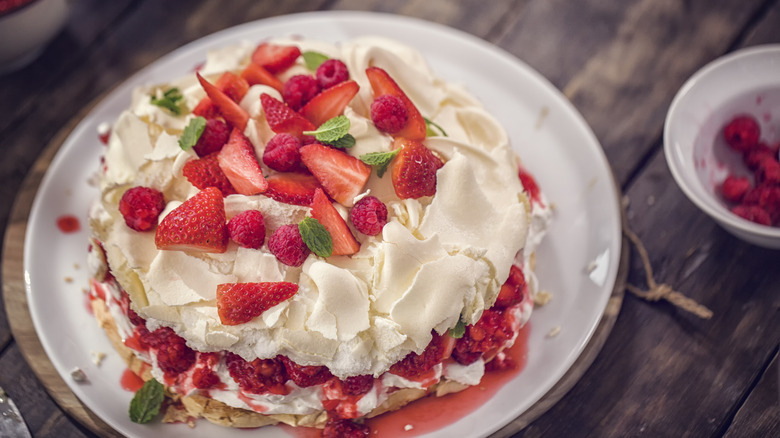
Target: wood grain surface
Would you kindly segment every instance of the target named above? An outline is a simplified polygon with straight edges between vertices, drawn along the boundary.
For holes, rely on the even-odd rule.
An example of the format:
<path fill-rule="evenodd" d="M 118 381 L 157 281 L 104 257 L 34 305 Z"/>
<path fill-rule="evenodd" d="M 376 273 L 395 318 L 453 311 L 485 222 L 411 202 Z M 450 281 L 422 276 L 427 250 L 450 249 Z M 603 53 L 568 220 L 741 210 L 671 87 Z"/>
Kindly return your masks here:
<path fill-rule="evenodd" d="M 0 224 L 10 233 L 22 233 L 25 218 L 11 218 L 12 206 L 26 175 L 36 175 L 32 165 L 81 110 L 138 70 L 181 45 L 218 30 L 260 18 L 316 10 L 366 10 L 414 16 L 460 29 L 500 46 L 542 73 L 572 101 L 598 136 L 628 202 L 627 221 L 647 245 L 657 281 L 670 284 L 715 311 L 712 320 L 700 320 L 665 303 L 648 303 L 629 295 L 625 298 L 614 326 L 593 364 L 559 402 L 515 436 L 597 436 L 601 437 L 652 436 L 780 436 L 780 409 L 778 405 L 778 347 L 780 343 L 780 252 L 748 245 L 727 233 L 693 205 L 676 186 L 666 166 L 662 148 L 663 119 L 673 96 L 688 77 L 707 62 L 742 47 L 780 42 L 780 0 L 508 0 L 486 1 L 411 0 L 231 1 L 229 8 L 221 1 L 71 0 L 72 15 L 67 27 L 32 65 L 0 80 L 0 149 L 5 155 L 0 162 Z M 7 303 L 6 312 L 0 310 L 0 383 L 16 401 L 35 436 L 94 436 L 49 396 L 24 359 L 19 346 L 35 334 L 10 334 L 7 312 L 15 316 L 24 303 Z M 627 282 L 643 287 L 646 279 L 633 252 Z M 7 273 L 22 267 L 3 265 L 4 292 L 9 287 Z M 32 193 L 22 191 L 17 197 L 32 200 Z"/>

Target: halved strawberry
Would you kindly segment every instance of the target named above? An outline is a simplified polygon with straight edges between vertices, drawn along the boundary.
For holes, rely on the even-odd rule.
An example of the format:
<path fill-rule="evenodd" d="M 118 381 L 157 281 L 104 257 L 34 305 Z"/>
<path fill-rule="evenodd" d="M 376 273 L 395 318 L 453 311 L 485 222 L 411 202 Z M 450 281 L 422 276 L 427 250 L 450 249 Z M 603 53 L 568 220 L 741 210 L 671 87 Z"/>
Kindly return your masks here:
<path fill-rule="evenodd" d="M 249 120 L 249 114 L 226 94 L 214 85 L 205 80 L 199 73 L 196 73 L 197 78 L 211 101 L 217 108 L 224 119 L 235 128 L 243 132 Z"/>
<path fill-rule="evenodd" d="M 208 187 L 186 201 L 166 215 L 156 229 L 155 238 L 155 244 L 159 250 L 177 250 L 186 251 L 222 253 L 226 251 L 229 238 L 222 194 L 216 187 Z"/>
<path fill-rule="evenodd" d="M 323 187 L 328 195 L 341 204 L 348 207 L 352 206 L 354 198 L 361 192 L 371 174 L 371 167 L 358 159 L 349 155 L 343 151 L 319 144 L 313 143 L 301 147 L 300 152 L 301 158 L 304 164 L 311 172 Z"/>
<path fill-rule="evenodd" d="M 271 73 L 274 74 L 281 72 L 292 66 L 301 53 L 300 49 L 295 46 L 286 46 L 263 42 L 254 51 L 251 58 L 253 63 L 261 66 Z"/>
<path fill-rule="evenodd" d="M 510 275 L 502 286 L 494 304 L 494 307 L 500 309 L 505 309 L 521 302 L 527 293 L 528 287 L 523 272 L 519 267 L 512 265 L 510 269 Z"/>
<path fill-rule="evenodd" d="M 355 253 L 360 249 L 360 245 L 354 237 L 346 223 L 340 215 L 327 196 L 321 189 L 316 189 L 311 206 L 311 215 L 321 223 L 330 234 L 333 242 L 333 251 L 332 255 L 350 255 Z"/>
<path fill-rule="evenodd" d="M 263 282 L 259 283 L 228 283 L 218 285 L 216 293 L 218 314 L 223 325 L 236 325 L 248 322 L 260 315 L 267 310 L 292 297 L 298 291 L 298 284 L 285 282 Z"/>
<path fill-rule="evenodd" d="M 316 126 L 319 126 L 328 120 L 339 115 L 343 114 L 344 110 L 350 102 L 359 91 L 359 86 L 355 81 L 349 80 L 341 83 L 330 88 L 324 90 L 311 99 L 307 104 L 300 109 L 300 113 Z"/>
<path fill-rule="evenodd" d="M 279 100 L 265 93 L 260 96 L 262 106 L 265 113 L 266 119 L 271 129 L 276 133 L 288 133 L 299 138 L 304 138 L 303 131 L 315 131 L 317 129 L 311 122 Z"/>
<path fill-rule="evenodd" d="M 235 190 L 220 167 L 216 152 L 201 158 L 191 160 L 185 163 L 182 170 L 183 174 L 189 182 L 199 189 L 203 190 L 209 187 L 216 187 L 225 196 L 236 193 Z"/>
<path fill-rule="evenodd" d="M 384 95 L 393 95 L 401 99 L 407 110 L 408 121 L 405 127 L 393 134 L 393 138 L 402 137 L 421 141 L 426 138 L 427 127 L 424 119 L 419 111 L 404 92 L 385 70 L 373 66 L 366 69 L 366 73 L 372 88 L 374 94 L 374 98 Z"/>
<path fill-rule="evenodd" d="M 283 90 L 283 82 L 280 80 L 267 70 L 258 64 L 251 63 L 241 72 L 241 77 L 247 81 L 249 85 L 267 85 L 272 87 L 281 93 Z"/>
<path fill-rule="evenodd" d="M 436 191 L 436 171 L 443 166 L 443 162 L 430 150 L 419 141 L 401 138 L 395 138 L 393 149 L 401 148 L 399 152 L 392 162 L 392 183 L 397 196 L 402 199 L 415 198 L 434 195 Z"/>
<path fill-rule="evenodd" d="M 322 187 L 312 174 L 294 173 L 278 173 L 268 176 L 266 179 L 268 187 L 264 194 L 265 195 L 277 201 L 294 205 L 307 206 L 311 205 L 316 190 Z"/>
<path fill-rule="evenodd" d="M 238 129 L 234 128 L 231 133 L 228 141 L 218 154 L 219 165 L 229 181 L 238 193 L 245 195 L 253 195 L 262 193 L 266 190 L 268 185 L 264 177 L 253 147 L 248 138 L 243 135 Z"/>
<path fill-rule="evenodd" d="M 244 78 L 229 71 L 223 73 L 214 85 L 236 103 L 240 103 L 249 88 L 249 82 Z"/>

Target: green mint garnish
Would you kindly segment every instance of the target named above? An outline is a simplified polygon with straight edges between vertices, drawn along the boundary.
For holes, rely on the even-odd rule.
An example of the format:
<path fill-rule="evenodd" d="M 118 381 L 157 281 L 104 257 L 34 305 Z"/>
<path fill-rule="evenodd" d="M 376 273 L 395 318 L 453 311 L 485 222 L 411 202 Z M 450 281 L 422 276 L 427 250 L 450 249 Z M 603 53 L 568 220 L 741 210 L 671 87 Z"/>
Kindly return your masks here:
<path fill-rule="evenodd" d="M 318 256 L 326 258 L 332 255 L 333 249 L 333 243 L 331 235 L 323 225 L 316 218 L 306 217 L 297 225 L 302 239 L 309 249 Z"/>
<path fill-rule="evenodd" d="M 155 96 L 151 96 L 151 103 L 157 106 L 167 109 L 175 115 L 181 115 L 183 111 L 181 106 L 182 104 L 183 96 L 178 88 L 173 87 L 164 92 L 162 97 L 158 98 Z"/>
<path fill-rule="evenodd" d="M 451 328 L 449 331 L 449 333 L 452 338 L 459 339 L 464 336 L 465 332 L 465 323 L 461 320 L 459 318 L 459 320 L 455 327 Z"/>
<path fill-rule="evenodd" d="M 308 70 L 314 71 L 324 62 L 329 59 L 329 57 L 321 53 L 313 51 L 306 51 L 301 54 Z"/>
<path fill-rule="evenodd" d="M 150 379 L 136 392 L 130 404 L 129 413 L 130 420 L 136 423 L 147 423 L 153 420 L 158 414 L 164 398 L 164 386 L 155 379 Z"/>
<path fill-rule="evenodd" d="M 341 148 L 346 148 L 354 146 L 355 140 L 353 136 L 348 133 L 350 126 L 350 121 L 346 116 L 342 115 L 330 119 L 321 125 L 314 131 L 304 131 L 303 134 L 314 136 L 320 142 Z"/>
<path fill-rule="evenodd" d="M 431 120 L 427 118 L 423 118 L 426 124 L 426 135 L 431 136 L 435 136 L 442 135 L 448 138 L 448 135 L 442 127 Z M 437 132 L 432 128 L 436 128 L 439 132 Z"/>
<path fill-rule="evenodd" d="M 359 157 L 360 160 L 367 164 L 377 168 L 377 176 L 382 177 L 387 169 L 388 165 L 399 152 L 400 148 L 392 151 L 382 152 L 373 152 L 364 154 Z"/>
<path fill-rule="evenodd" d="M 178 141 L 180 148 L 186 151 L 193 147 L 198 141 L 203 132 L 206 125 L 206 119 L 199 116 L 190 120 L 189 124 L 185 127 L 181 136 Z"/>

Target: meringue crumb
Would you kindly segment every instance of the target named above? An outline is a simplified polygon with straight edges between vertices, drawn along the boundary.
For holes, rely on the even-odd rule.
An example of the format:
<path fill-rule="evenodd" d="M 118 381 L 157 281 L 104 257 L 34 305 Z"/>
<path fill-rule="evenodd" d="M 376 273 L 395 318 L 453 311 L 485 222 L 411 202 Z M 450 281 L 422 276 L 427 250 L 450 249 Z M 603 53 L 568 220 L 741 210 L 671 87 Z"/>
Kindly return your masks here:
<path fill-rule="evenodd" d="M 80 269 L 80 265 L 78 263 L 74 263 L 73 268 L 74 266 L 74 269 L 78 270 Z"/>
<path fill-rule="evenodd" d="M 72 283 L 74 281 L 72 277 L 64 277 L 64 281 L 67 283 Z"/>
<path fill-rule="evenodd" d="M 552 294 L 549 292 L 545 290 L 539 290 L 534 296 L 533 300 L 535 305 L 542 306 L 546 305 L 552 298 Z"/>
<path fill-rule="evenodd" d="M 655 203 L 656 199 L 653 195 L 649 195 L 651 196 L 648 196 L 647 201 L 646 201 L 648 206 L 653 206 Z"/>
<path fill-rule="evenodd" d="M 106 354 L 102 352 L 99 352 L 91 351 L 92 360 L 95 365 L 99 367 L 106 356 Z"/>
<path fill-rule="evenodd" d="M 73 380 L 80 383 L 87 381 L 87 377 L 83 370 L 77 367 L 72 370 L 71 369 L 70 375 Z"/>
<path fill-rule="evenodd" d="M 559 326 L 555 326 L 557 327 L 553 327 L 547 334 L 546 337 L 548 338 L 552 338 L 556 336 L 560 333 L 561 329 L 561 327 Z"/>
<path fill-rule="evenodd" d="M 101 122 L 97 127 L 97 133 L 100 135 L 104 135 L 108 133 L 109 133 L 111 126 L 108 122 Z"/>
<path fill-rule="evenodd" d="M 410 430 L 414 429 L 414 426 L 410 424 L 408 424 L 404 426 L 404 430 L 406 431 L 410 431 Z"/>

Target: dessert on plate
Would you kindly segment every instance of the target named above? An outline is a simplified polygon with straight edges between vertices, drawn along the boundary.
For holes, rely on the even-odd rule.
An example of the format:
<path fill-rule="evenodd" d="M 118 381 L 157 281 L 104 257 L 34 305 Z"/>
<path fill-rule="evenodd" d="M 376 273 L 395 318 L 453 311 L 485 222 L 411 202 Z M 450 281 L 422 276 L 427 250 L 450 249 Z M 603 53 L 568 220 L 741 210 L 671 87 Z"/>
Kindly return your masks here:
<path fill-rule="evenodd" d="M 90 298 L 97 319 L 130 369 L 154 386 L 157 381 L 165 390 L 164 421 L 191 422 L 200 417 L 225 426 L 254 427 L 278 423 L 323 429 L 323 436 L 363 436 L 368 433 L 363 421 L 426 396 L 441 396 L 478 384 L 486 371 L 514 367 L 507 351 L 530 316 L 537 288 L 533 256 L 552 214 L 547 201 L 512 150 L 505 130 L 464 87 L 436 77 L 417 51 L 390 39 L 364 37 L 336 45 L 300 39 L 276 39 L 258 44 L 239 44 L 210 52 L 205 63 L 188 76 L 135 90 L 130 108 L 121 114 L 112 127 L 98 178 L 100 195 L 90 211 Z M 130 408 L 133 421 L 147 421 L 157 408 Z M 138 403 L 154 399 L 145 392 Z"/>

